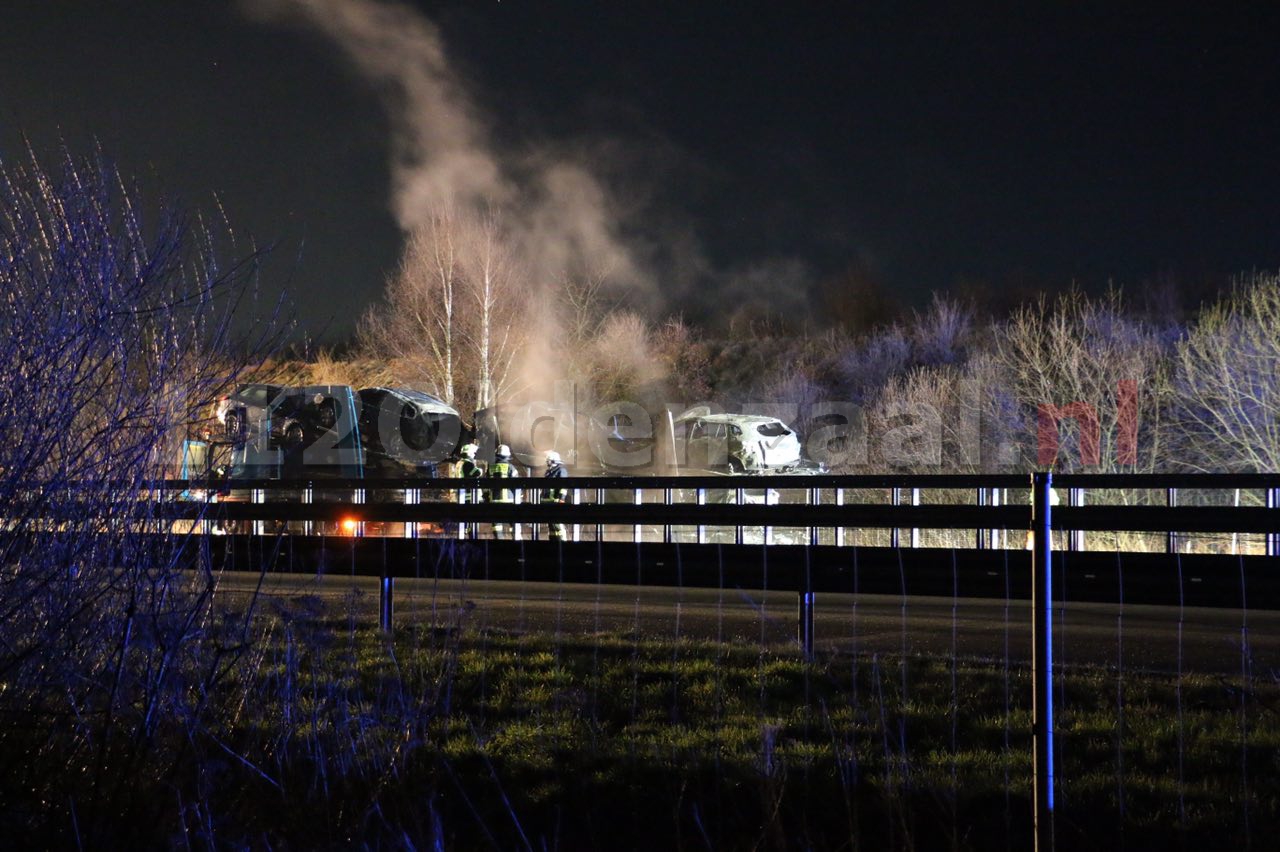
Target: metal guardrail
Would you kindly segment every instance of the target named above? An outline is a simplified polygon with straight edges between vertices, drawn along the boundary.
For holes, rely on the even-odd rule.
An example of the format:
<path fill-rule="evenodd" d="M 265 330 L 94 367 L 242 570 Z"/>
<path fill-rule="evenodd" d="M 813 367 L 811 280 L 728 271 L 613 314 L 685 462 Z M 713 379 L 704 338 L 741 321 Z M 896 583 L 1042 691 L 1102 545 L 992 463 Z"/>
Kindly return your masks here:
<path fill-rule="evenodd" d="M 170 512 L 183 517 L 217 517 L 238 521 L 344 521 L 403 523 L 565 523 L 621 525 L 911 529 L 910 543 L 915 544 L 919 529 L 1028 530 L 1032 521 L 1031 483 L 1026 475 L 960 475 L 572 477 L 554 481 L 571 495 L 565 504 L 538 502 L 547 482 L 539 479 L 362 479 L 238 480 L 227 484 L 173 479 L 157 484 L 151 495 L 212 494 L 211 488 L 231 488 L 247 497 L 241 502 L 221 502 L 213 509 L 196 500 Z M 1280 553 L 1280 474 L 1079 474 L 1054 477 L 1055 491 L 1064 496 L 1053 514 L 1053 530 L 1166 533 L 1175 548 L 1178 533 L 1259 533 L 1268 535 L 1267 555 Z M 1186 505 L 1179 502 L 1179 492 L 1234 491 L 1259 491 L 1258 505 Z M 1087 495 L 1100 491 L 1142 491 L 1163 493 L 1163 505 L 1088 505 Z M 922 491 L 971 491 L 972 503 L 921 503 Z M 480 495 L 499 488 L 514 491 L 514 503 L 483 502 Z M 850 499 L 850 495 L 869 490 L 887 490 L 887 503 Z M 780 492 L 800 492 L 803 501 L 780 501 Z M 974 546 L 981 549 L 988 540 L 979 535 Z M 1068 539 L 1068 549 L 1077 549 L 1078 539 Z"/>
<path fill-rule="evenodd" d="M 1032 476 L 1000 475 L 950 475 L 571 477 L 553 481 L 570 494 L 567 503 L 539 502 L 549 482 L 541 479 L 339 479 L 202 481 L 170 480 L 157 484 L 137 506 L 140 515 L 193 522 L 192 532 L 228 531 L 254 538 L 290 533 L 288 570 L 313 570 L 333 557 L 335 535 L 359 539 L 389 535 L 405 539 L 450 540 L 450 549 L 433 548 L 433 560 L 518 561 L 520 579 L 562 580 L 585 565 L 630 561 L 618 544 L 676 546 L 668 558 L 689 568 L 672 582 L 704 584 L 698 566 L 724 557 L 723 547 L 769 547 L 775 565 L 789 563 L 788 581 L 800 597 L 800 640 L 807 650 L 812 648 L 812 595 L 846 582 L 844 550 L 857 550 L 867 571 L 883 561 L 903 568 L 903 552 L 910 552 L 924 589 L 949 566 L 918 548 L 927 530 L 972 530 L 965 545 L 948 544 L 951 571 L 962 561 L 980 575 L 981 552 L 1001 552 L 1005 570 L 1020 571 L 1034 544 L 1028 534 L 1035 518 L 1048 517 L 1048 534 L 1056 533 L 1059 561 L 1073 567 L 1075 594 L 1103 594 L 1116 571 L 1109 562 L 1120 548 L 1087 551 L 1085 532 L 1156 534 L 1165 554 L 1176 554 L 1189 582 L 1205 587 L 1250 563 L 1280 555 L 1280 474 L 1084 474 L 1053 477 L 1053 489 L 1033 488 Z M 410 551 L 384 537 L 371 566 L 365 564 L 369 546 L 350 542 L 350 570 L 382 576 L 384 625 L 390 627 L 395 576 L 414 576 L 423 552 L 418 544 Z M 1147 552 L 1125 551 L 1133 566 L 1126 581 L 1144 591 L 1138 597 L 1157 604 L 1172 599 L 1164 567 Z M 1260 554 L 1182 554 L 1183 537 L 1202 533 L 1261 535 Z M 537 555 L 539 531 L 563 524 L 567 533 L 549 561 Z M 1146 503 L 1088 505 L 1100 492 L 1146 492 Z M 1229 491 L 1232 505 L 1189 505 L 1182 494 Z M 870 547 L 850 539 L 864 530 L 887 530 L 887 547 Z M 477 541 L 486 529 L 503 531 L 520 545 L 518 556 L 503 544 Z M 515 502 L 482 502 L 482 494 L 509 488 Z M 947 503 L 927 503 L 921 497 L 932 490 L 946 492 Z M 741 550 L 732 556 L 737 565 L 750 565 L 754 557 Z M 1237 605 L 1230 595 L 1206 598 L 1214 605 Z M 982 594 L 982 577 L 963 584 Z M 635 577 L 638 584 L 646 568 L 637 556 Z M 803 548 L 803 562 L 782 555 Z M 238 542 L 246 557 L 253 546 Z M 227 487 L 240 499 L 226 500 Z M 224 490 L 215 503 L 213 486 Z M 740 568 L 745 581 L 754 573 Z"/>
<path fill-rule="evenodd" d="M 719 573 L 698 570 L 729 556 L 744 585 L 755 581 L 758 544 L 789 584 L 802 594 L 848 586 L 847 563 L 859 559 L 864 590 L 908 591 L 897 578 L 904 563 L 912 566 L 913 594 L 945 594 L 955 565 L 966 566 L 958 586 L 963 594 L 1002 593 L 989 566 L 998 564 L 1017 596 L 1031 592 L 1021 581 L 1034 509 L 1030 476 L 974 475 L 571 477 L 553 481 L 571 494 L 568 503 L 539 503 L 547 479 L 438 479 L 166 480 L 138 490 L 133 514 L 116 503 L 113 520 L 137 521 L 153 532 L 225 533 L 226 553 L 239 554 L 238 565 L 287 532 L 273 570 L 314 571 L 331 564 L 337 551 L 348 550 L 347 570 L 387 577 L 414 576 L 425 552 L 437 560 L 481 560 L 488 566 L 519 559 L 521 579 L 595 578 L 586 567 L 605 561 L 636 566 L 633 576 L 664 577 L 664 561 L 683 563 L 686 573 L 669 581 L 714 585 Z M 1104 601 L 1117 587 L 1117 551 L 1124 553 L 1124 583 L 1142 590 L 1127 599 L 1159 603 L 1176 601 L 1161 554 L 1176 554 L 1191 589 L 1212 605 L 1239 605 L 1232 595 L 1208 593 L 1233 572 L 1265 588 L 1254 600 L 1271 600 L 1269 558 L 1280 552 L 1280 474 L 1105 475 L 1055 476 L 1050 526 L 1059 562 L 1072 568 L 1073 593 Z M 76 515 L 76 485 L 62 484 L 54 500 L 32 500 L 46 527 Z M 1141 492 L 1141 505 L 1096 505 L 1109 492 Z M 485 490 L 512 488 L 519 503 L 479 502 Z M 553 551 L 545 540 L 551 524 L 565 524 L 565 540 Z M 520 553 L 487 538 L 502 524 Z M 1192 505 L 1215 492 L 1217 505 Z M 1133 534 L 1117 544 L 1111 533 Z"/>

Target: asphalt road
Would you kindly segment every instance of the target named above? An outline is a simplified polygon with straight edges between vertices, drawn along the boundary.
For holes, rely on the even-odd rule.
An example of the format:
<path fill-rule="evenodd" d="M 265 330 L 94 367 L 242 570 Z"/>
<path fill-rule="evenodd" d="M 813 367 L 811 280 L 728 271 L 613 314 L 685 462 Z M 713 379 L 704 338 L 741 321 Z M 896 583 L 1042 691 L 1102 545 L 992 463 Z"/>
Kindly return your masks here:
<path fill-rule="evenodd" d="M 797 602 L 793 592 L 463 580 L 400 579 L 395 582 L 396 621 L 468 626 L 509 631 L 543 631 L 561 635 L 632 634 L 724 641 L 756 647 L 784 648 L 796 644 Z M 1055 653 L 1058 663 L 1099 665 L 1133 671 L 1239 674 L 1247 668 L 1255 677 L 1280 677 L 1280 612 L 1088 603 L 1070 603 L 1056 611 Z M 816 647 L 823 652 L 910 653 L 1029 663 L 1032 654 L 1031 605 L 1024 600 L 832 594 L 818 595 L 815 612 Z M 377 578 L 273 575 L 261 579 L 261 593 L 286 608 L 293 603 L 376 620 L 379 596 Z M 257 575 L 224 573 L 219 589 L 229 602 L 241 600 L 260 585 Z"/>

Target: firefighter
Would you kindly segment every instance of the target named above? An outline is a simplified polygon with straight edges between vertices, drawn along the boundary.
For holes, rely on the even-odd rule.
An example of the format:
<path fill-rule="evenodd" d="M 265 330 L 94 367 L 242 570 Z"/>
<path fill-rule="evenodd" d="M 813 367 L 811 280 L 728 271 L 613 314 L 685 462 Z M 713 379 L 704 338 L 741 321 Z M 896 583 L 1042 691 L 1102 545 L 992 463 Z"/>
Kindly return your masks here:
<path fill-rule="evenodd" d="M 457 476 L 464 479 L 471 480 L 478 479 L 484 475 L 484 469 L 476 459 L 478 447 L 474 442 L 468 442 L 459 449 L 460 460 L 457 469 Z M 457 502 L 465 504 L 473 504 L 479 501 L 479 492 L 473 487 L 463 487 L 457 491 Z M 464 523 L 459 525 L 458 530 L 461 538 L 476 538 L 476 529 L 474 523 Z"/>
<path fill-rule="evenodd" d="M 511 462 L 511 451 L 508 445 L 503 444 L 498 446 L 494 461 L 489 467 L 487 474 L 490 478 L 503 479 L 517 476 L 514 466 Z M 485 502 L 509 504 L 514 503 L 512 490 L 508 488 L 490 488 L 485 491 Z M 495 539 L 504 539 L 508 538 L 513 525 L 500 521 L 493 525 Z"/>
<path fill-rule="evenodd" d="M 566 478 L 569 474 L 567 469 L 563 464 L 559 452 L 552 450 L 546 453 L 545 461 L 546 469 L 543 478 L 554 479 Z M 543 490 L 541 498 L 541 502 L 545 504 L 564 504 L 567 494 L 566 489 L 557 484 Z M 564 541 L 566 530 L 564 523 L 554 522 L 549 524 L 549 540 L 554 541 Z"/>
<path fill-rule="evenodd" d="M 483 469 L 477 461 L 476 457 L 479 447 L 473 443 L 467 443 L 460 448 L 461 459 L 458 470 L 460 478 L 469 479 L 480 478 L 484 473 Z M 461 502 L 472 502 L 464 498 Z"/>

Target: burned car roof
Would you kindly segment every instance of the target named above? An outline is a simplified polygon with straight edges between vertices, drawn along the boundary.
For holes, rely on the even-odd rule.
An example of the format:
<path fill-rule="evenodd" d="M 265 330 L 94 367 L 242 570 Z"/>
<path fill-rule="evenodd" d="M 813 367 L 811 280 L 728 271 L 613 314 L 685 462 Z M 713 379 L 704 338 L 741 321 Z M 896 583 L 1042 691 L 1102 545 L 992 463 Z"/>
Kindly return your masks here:
<path fill-rule="evenodd" d="M 429 413 L 458 415 L 457 410 L 438 398 L 430 394 L 410 388 L 371 387 L 361 389 L 359 393 L 376 392 L 393 394 L 413 404 L 420 409 Z"/>
<path fill-rule="evenodd" d="M 673 420 L 677 423 L 684 423 L 699 420 L 709 423 L 760 424 L 769 424 L 782 422 L 778 418 L 764 415 L 729 413 L 709 413 L 704 406 L 688 410 Z"/>
<path fill-rule="evenodd" d="M 711 423 L 724 423 L 753 424 L 782 422 L 777 418 L 761 415 L 729 414 L 712 414 L 699 416 L 683 417 L 676 422 L 685 422 L 693 420 L 700 420 Z"/>

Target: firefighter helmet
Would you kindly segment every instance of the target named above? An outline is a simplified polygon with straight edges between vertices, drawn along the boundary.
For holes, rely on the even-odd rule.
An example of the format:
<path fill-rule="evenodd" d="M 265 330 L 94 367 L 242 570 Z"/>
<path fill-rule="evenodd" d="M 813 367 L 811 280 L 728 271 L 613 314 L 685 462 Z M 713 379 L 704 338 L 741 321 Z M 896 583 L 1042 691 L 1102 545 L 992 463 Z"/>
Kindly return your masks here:
<path fill-rule="evenodd" d="M 469 442 L 463 445 L 460 449 L 460 453 L 463 458 L 474 460 L 478 450 L 478 445 Z"/>
<path fill-rule="evenodd" d="M 545 457 L 545 462 L 548 467 L 558 465 L 560 465 L 562 461 L 559 453 L 553 450 L 548 450 Z"/>
<path fill-rule="evenodd" d="M 505 444 L 502 444 L 497 447 L 496 453 L 496 457 L 500 459 L 510 459 L 512 454 L 509 446 Z"/>

